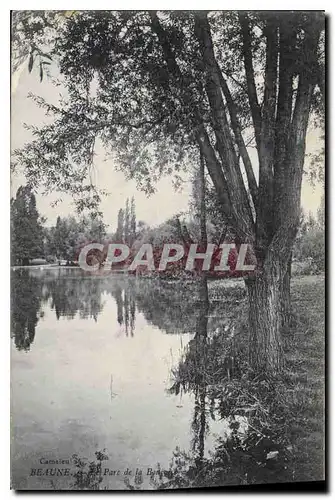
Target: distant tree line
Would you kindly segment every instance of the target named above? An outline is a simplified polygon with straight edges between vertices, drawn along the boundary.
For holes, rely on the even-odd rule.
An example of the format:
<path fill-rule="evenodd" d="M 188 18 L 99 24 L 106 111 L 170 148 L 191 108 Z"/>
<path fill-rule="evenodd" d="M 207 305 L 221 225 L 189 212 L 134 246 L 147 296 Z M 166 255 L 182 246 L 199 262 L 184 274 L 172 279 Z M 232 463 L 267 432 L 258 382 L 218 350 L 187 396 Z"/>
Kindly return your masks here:
<path fill-rule="evenodd" d="M 28 265 L 30 259 L 40 257 L 44 254 L 43 243 L 43 224 L 45 221 L 39 214 L 36 207 L 36 200 L 35 196 L 29 187 L 25 186 L 21 186 L 18 190 L 15 198 L 12 198 L 10 206 L 11 210 L 11 259 L 13 264 Z"/>
<path fill-rule="evenodd" d="M 58 216 L 55 226 L 45 227 L 46 219 L 40 216 L 36 206 L 36 197 L 29 186 L 21 186 L 16 193 L 16 197 L 11 199 L 11 259 L 12 265 L 29 265 L 33 259 L 45 259 L 50 262 L 58 260 L 65 260 L 70 263 L 76 260 L 81 247 L 89 242 L 96 241 L 102 241 L 106 235 L 106 226 L 100 216 L 81 216 L 78 221 L 74 216 L 62 217 Z"/>
<path fill-rule="evenodd" d="M 325 200 L 323 195 L 320 206 L 315 217 L 311 213 L 307 214 L 302 213 L 300 225 L 295 243 L 293 254 L 294 260 L 303 263 L 308 264 L 302 269 L 303 273 L 314 274 L 322 272 L 325 270 Z"/>
<path fill-rule="evenodd" d="M 45 251 L 48 261 L 55 255 L 58 259 L 62 259 L 68 262 L 77 261 L 80 250 L 86 244 L 94 241 L 101 242 L 106 235 L 106 226 L 100 217 L 82 216 L 78 221 L 72 216 L 62 218 L 59 216 L 54 227 L 45 229 Z"/>
<path fill-rule="evenodd" d="M 144 243 L 150 243 L 161 250 L 164 243 L 178 243 L 187 247 L 191 243 L 207 241 L 218 245 L 223 242 L 234 242 L 234 236 L 222 220 L 220 213 L 221 208 L 216 197 L 212 196 L 212 186 L 195 171 L 192 183 L 192 191 L 188 213 L 180 213 L 152 228 L 142 220 L 137 221 L 134 197 L 126 200 L 125 206 L 118 211 L 116 232 L 107 233 L 107 227 L 101 216 L 83 215 L 77 220 L 74 216 L 62 217 L 58 216 L 55 226 L 45 227 L 46 220 L 37 211 L 35 193 L 27 186 L 20 186 L 15 197 L 11 201 L 11 257 L 12 265 L 28 265 L 34 259 L 45 259 L 49 262 L 64 260 L 69 264 L 76 262 L 81 248 L 89 242 L 107 243 L 113 242 L 126 244 L 133 248 L 131 255 Z M 299 229 L 293 252 L 294 261 L 309 263 L 308 272 L 323 272 L 325 267 L 325 236 L 324 231 L 325 217 L 324 196 L 316 216 L 302 212 Z M 102 255 L 96 255 L 101 262 L 107 257 L 107 251 Z M 177 265 L 175 270 L 178 274 L 180 270 Z"/>

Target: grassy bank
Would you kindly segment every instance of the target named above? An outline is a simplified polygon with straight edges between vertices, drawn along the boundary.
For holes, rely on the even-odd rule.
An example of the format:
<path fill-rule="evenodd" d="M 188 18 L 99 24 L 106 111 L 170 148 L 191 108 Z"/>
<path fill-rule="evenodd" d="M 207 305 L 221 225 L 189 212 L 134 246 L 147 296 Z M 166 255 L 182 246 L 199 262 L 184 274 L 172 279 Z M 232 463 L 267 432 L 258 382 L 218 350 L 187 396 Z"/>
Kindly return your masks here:
<path fill-rule="evenodd" d="M 323 478 L 324 474 L 324 394 L 325 372 L 325 284 L 323 276 L 305 276 L 293 280 L 292 287 L 292 303 L 295 313 L 292 327 L 285 337 L 285 346 L 287 363 L 286 374 L 289 392 L 288 403 L 288 409 L 292 417 L 288 433 L 294 446 L 297 470 L 296 475 L 296 480 L 310 480 Z"/>

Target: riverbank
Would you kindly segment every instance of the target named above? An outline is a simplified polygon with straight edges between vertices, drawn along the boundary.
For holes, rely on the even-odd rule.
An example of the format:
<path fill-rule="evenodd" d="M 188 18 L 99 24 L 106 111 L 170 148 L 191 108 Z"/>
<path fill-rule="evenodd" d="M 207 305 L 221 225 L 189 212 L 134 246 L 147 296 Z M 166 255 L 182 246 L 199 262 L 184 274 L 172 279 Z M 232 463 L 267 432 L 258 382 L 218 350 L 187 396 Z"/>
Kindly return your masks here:
<path fill-rule="evenodd" d="M 231 322 L 226 333 L 218 331 L 205 345 L 200 343 L 195 351 L 187 350 L 174 372 L 174 385 L 172 389 L 191 391 L 200 399 L 203 393 L 203 406 L 207 406 L 230 426 L 230 432 L 225 436 L 218 436 L 217 444 L 210 459 L 201 458 L 201 474 L 194 474 L 195 467 L 199 471 L 199 456 L 177 451 L 173 458 L 169 474 L 155 485 L 161 489 L 208 486 L 237 485 L 280 482 L 313 481 L 324 479 L 324 427 L 325 339 L 325 289 L 324 276 L 295 277 L 292 281 L 292 294 L 293 316 L 291 326 L 283 335 L 286 364 L 284 372 L 280 377 L 270 378 L 265 374 L 255 377 L 248 365 L 246 303 L 241 294 L 241 300 L 231 301 L 232 317 L 238 317 L 238 322 Z M 233 371 L 233 365 L 227 368 L 227 352 L 231 357 L 232 351 L 238 362 L 238 370 Z M 214 284 L 216 298 L 225 295 L 221 282 Z M 241 432 L 241 421 L 247 426 L 248 433 Z M 201 359 L 205 359 L 205 365 L 200 363 Z"/>

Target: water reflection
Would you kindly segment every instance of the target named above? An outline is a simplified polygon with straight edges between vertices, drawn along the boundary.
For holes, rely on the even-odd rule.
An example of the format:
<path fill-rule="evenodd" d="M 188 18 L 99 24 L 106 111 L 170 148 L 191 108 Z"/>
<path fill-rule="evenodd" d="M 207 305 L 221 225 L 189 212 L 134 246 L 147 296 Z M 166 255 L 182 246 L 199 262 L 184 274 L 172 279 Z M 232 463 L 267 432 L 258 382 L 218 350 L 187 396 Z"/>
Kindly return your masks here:
<path fill-rule="evenodd" d="M 49 281 L 45 281 L 51 302 L 51 308 L 55 311 L 57 319 L 64 317 L 71 320 L 78 312 L 81 319 L 93 318 L 96 322 L 99 314 L 103 309 L 101 284 L 98 280 L 82 279 L 84 280 L 64 278 L 60 277 L 57 279 L 53 279 Z"/>
<path fill-rule="evenodd" d="M 205 374 L 207 370 L 207 344 L 208 340 L 207 335 L 209 306 L 208 285 L 206 277 L 202 277 L 199 286 L 199 312 L 197 318 L 195 337 L 189 343 L 189 355 L 194 358 L 195 391 L 195 401 L 194 414 L 192 424 L 193 437 L 192 442 L 192 450 L 195 455 L 195 463 L 197 470 L 202 467 L 204 456 L 204 446 L 206 433 L 208 432 L 209 428 L 206 416 L 206 393 L 207 387 Z"/>
<path fill-rule="evenodd" d="M 98 280 L 84 279 L 57 269 L 53 271 L 39 270 L 19 269 L 12 272 L 11 281 L 11 334 L 18 350 L 29 350 L 35 338 L 35 330 L 39 320 L 43 315 L 43 305 L 49 302 L 51 307 L 55 312 L 56 318 L 65 317 L 72 320 L 78 312 L 81 319 L 92 318 L 96 321 L 99 314 L 103 309 L 101 284 Z"/>
<path fill-rule="evenodd" d="M 41 304 L 45 291 L 43 287 L 43 282 L 36 278 L 30 275 L 28 270 L 24 269 L 20 269 L 14 273 L 11 284 L 12 285 L 11 294 L 11 335 L 14 340 L 16 348 L 20 350 L 28 351 L 32 342 L 34 341 L 36 326 L 39 320 L 41 313 Z"/>
<path fill-rule="evenodd" d="M 64 318 L 71 320 L 77 315 L 82 319 L 92 318 L 96 321 L 104 306 L 104 297 L 108 295 L 114 298 L 117 308 L 117 322 L 124 327 L 125 336 L 134 336 L 136 315 L 141 312 L 148 323 L 170 334 L 183 333 L 193 333 L 200 329 L 204 330 L 205 326 L 196 322 L 207 321 L 207 314 L 197 317 L 197 312 L 202 303 L 201 297 L 199 302 L 197 285 L 186 285 L 181 282 L 166 282 L 158 280 L 137 280 L 132 277 L 121 276 L 105 278 L 86 275 L 78 269 L 56 269 L 19 269 L 12 272 L 11 282 L 12 312 L 12 334 L 18 349 L 28 349 L 33 341 L 37 324 L 46 304 L 54 311 L 57 319 Z"/>
<path fill-rule="evenodd" d="M 169 386 L 169 376 L 172 360 L 176 360 L 182 345 L 189 340 L 189 336 L 168 335 L 146 321 L 144 312 L 139 310 L 139 301 L 145 292 L 142 280 L 120 276 L 104 278 L 87 276 L 79 270 L 57 269 L 23 269 L 12 273 L 12 412 L 13 426 L 12 467 L 13 485 L 17 488 L 47 488 L 51 478 L 31 475 L 31 470 L 39 466 L 40 457 L 69 459 L 75 453 L 92 461 L 95 451 L 106 447 L 109 451 L 109 460 L 106 467 L 112 470 L 140 467 L 144 472 L 158 461 L 167 465 L 171 450 L 177 442 L 182 446 L 188 446 L 188 428 L 192 398 L 185 396 L 182 407 L 178 407 L 179 397 L 167 395 L 165 391 Z M 104 475 L 104 484 L 117 489 L 125 489 L 123 478 L 109 475 Z M 67 478 L 54 476 L 53 480 L 58 489 L 68 487 Z M 29 354 L 17 348 L 21 345 L 30 346 Z M 24 334 L 28 323 L 30 336 Z M 144 482 L 147 487 L 150 479 L 146 476 Z"/>
<path fill-rule="evenodd" d="M 174 488 L 231 484 L 249 484 L 255 482 L 290 480 L 287 464 L 290 458 L 288 451 L 278 444 L 278 436 L 273 436 L 262 422 L 255 422 L 252 413 L 245 414 L 242 398 L 238 409 L 239 398 L 243 392 L 243 373 L 240 366 L 233 319 L 236 314 L 233 306 L 243 300 L 243 294 L 240 290 L 230 291 L 217 301 L 205 277 L 193 283 L 139 279 L 122 276 L 105 278 L 88 276 L 77 269 L 65 269 L 35 270 L 19 269 L 12 273 L 12 305 L 11 332 L 17 350 L 32 351 L 36 327 L 45 311 L 54 315 L 56 321 L 64 318 L 71 323 L 74 318 L 97 320 L 104 310 L 109 296 L 116 306 L 114 319 L 126 336 L 135 337 L 135 325 L 149 324 L 167 334 L 190 333 L 189 342 L 180 352 L 180 359 L 172 371 L 172 381 L 169 392 L 181 398 L 180 409 L 184 398 L 192 394 L 193 405 L 187 416 L 190 427 L 189 449 L 176 449 L 173 455 L 170 468 L 163 474 L 152 478 L 153 488 Z M 116 375 L 115 382 L 118 386 L 115 394 L 113 376 L 108 381 L 109 388 L 108 403 L 112 402 L 113 412 L 117 413 L 122 402 L 122 393 L 119 389 L 126 384 L 132 404 L 142 398 L 133 397 L 134 376 L 130 370 L 136 361 L 129 359 L 130 353 L 126 344 L 123 352 L 120 345 L 120 360 L 127 351 L 129 374 L 123 373 L 122 379 Z M 219 422 L 219 436 L 213 441 L 213 426 Z M 95 395 L 101 384 L 92 382 Z M 142 488 L 143 484 L 138 481 L 135 485 L 129 484 L 132 488 Z M 151 391 L 150 387 L 143 382 L 140 389 Z M 116 421 L 117 425 L 121 425 L 123 416 Z M 137 336 L 130 343 L 135 344 Z M 159 396 L 155 393 L 155 402 Z"/>

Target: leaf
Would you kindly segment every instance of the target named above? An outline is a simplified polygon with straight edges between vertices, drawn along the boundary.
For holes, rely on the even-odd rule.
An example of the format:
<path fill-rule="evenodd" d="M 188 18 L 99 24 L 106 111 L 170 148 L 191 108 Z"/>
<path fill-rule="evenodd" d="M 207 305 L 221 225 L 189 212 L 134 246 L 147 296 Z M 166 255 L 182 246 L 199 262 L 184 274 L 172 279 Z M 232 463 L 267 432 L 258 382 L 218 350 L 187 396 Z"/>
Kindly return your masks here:
<path fill-rule="evenodd" d="M 279 451 L 272 451 L 268 453 L 266 457 L 267 460 L 270 459 L 276 458 L 279 453 Z"/>
<path fill-rule="evenodd" d="M 43 78 L 43 66 L 41 62 L 40 63 L 40 82 L 42 82 Z"/>
<path fill-rule="evenodd" d="M 34 59 L 33 53 L 31 51 L 28 65 L 28 70 L 30 74 L 31 72 L 33 67 Z"/>

